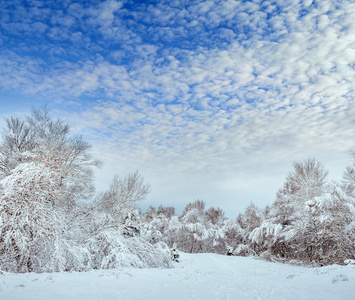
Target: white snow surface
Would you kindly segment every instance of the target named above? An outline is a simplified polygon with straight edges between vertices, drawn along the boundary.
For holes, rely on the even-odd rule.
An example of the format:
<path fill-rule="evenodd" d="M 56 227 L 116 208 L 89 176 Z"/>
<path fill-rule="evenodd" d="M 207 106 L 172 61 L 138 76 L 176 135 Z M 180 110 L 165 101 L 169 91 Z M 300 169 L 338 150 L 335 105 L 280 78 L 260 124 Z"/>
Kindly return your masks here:
<path fill-rule="evenodd" d="M 4 273 L 0 274 L 0 300 L 7 300 L 22 299 L 26 300 L 59 299 L 84 300 L 137 299 L 170 299 L 193 299 L 197 300 L 220 299 L 271 299 L 275 300 L 284 299 L 342 299 L 340 300 L 355 299 L 355 265 L 342 266 L 336 265 L 317 268 L 308 268 L 264 261 L 243 257 L 235 257 L 212 254 L 186 254 L 182 253 L 180 262 L 175 264 L 175 269 L 135 269 L 95 270 L 87 272 L 36 273 L 18 274 Z"/>

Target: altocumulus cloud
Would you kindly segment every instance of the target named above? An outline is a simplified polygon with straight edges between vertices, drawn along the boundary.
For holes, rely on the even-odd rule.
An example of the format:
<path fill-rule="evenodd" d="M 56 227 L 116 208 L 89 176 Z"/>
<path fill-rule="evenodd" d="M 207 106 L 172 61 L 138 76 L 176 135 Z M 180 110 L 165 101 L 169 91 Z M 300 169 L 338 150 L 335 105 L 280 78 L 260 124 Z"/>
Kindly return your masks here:
<path fill-rule="evenodd" d="M 114 173 L 122 174 L 138 168 L 154 188 L 146 203 L 182 206 L 196 198 L 202 198 L 210 205 L 223 207 L 229 216 L 234 216 L 252 201 L 261 207 L 273 200 L 276 191 L 291 168 L 292 161 L 315 157 L 324 163 L 335 177 L 339 178 L 348 161 L 347 152 L 355 147 L 354 131 L 355 115 L 354 94 L 355 70 L 355 4 L 351 1 L 232 1 L 107 1 L 5 1 L 1 3 L 0 70 L 0 101 L 5 111 L 10 99 L 17 98 L 19 103 L 25 105 L 48 102 L 56 114 L 70 122 L 75 130 L 93 142 L 95 153 L 105 161 L 105 167 L 98 172 L 98 188 L 105 188 Z"/>

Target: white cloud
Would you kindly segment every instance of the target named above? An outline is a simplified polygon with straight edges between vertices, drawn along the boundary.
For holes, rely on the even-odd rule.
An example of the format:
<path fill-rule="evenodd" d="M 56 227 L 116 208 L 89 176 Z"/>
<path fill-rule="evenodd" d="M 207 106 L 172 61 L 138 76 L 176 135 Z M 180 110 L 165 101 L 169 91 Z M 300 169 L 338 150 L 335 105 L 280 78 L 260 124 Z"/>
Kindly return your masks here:
<path fill-rule="evenodd" d="M 140 6 L 132 13 L 121 2 L 109 1 L 88 8 L 72 3 L 66 12 L 57 12 L 51 17 L 52 23 L 41 27 L 40 21 L 48 15 L 33 11 L 30 19 L 36 19 L 42 32 L 48 32 L 50 38 L 56 41 L 72 41 L 67 46 L 58 44 L 48 52 L 56 63 L 52 64 L 32 55 L 20 55 L 16 48 L 0 52 L 0 86 L 4 89 L 15 89 L 24 94 L 54 97 L 68 103 L 83 103 L 72 112 L 60 112 L 77 132 L 81 132 L 95 144 L 94 150 L 107 164 L 99 173 L 99 187 L 107 185 L 114 173 L 124 173 L 138 168 L 154 185 L 153 201 L 167 202 L 197 196 L 223 207 L 219 202 L 224 200 L 228 209 L 236 204 L 233 199 L 243 199 L 243 205 L 250 199 L 262 205 L 269 201 L 290 169 L 292 161 L 315 157 L 332 167 L 337 177 L 347 162 L 347 151 L 355 147 L 353 126 L 355 121 L 354 91 L 355 39 L 355 4 L 347 0 L 337 5 L 328 1 L 313 3 L 305 1 L 269 2 L 227 1 L 197 1 L 187 5 L 159 3 L 155 6 Z M 10 32 L 21 31 L 20 26 L 5 21 L 4 29 Z M 95 34 L 104 39 L 95 42 Z M 105 43 L 114 50 L 106 50 Z M 64 56 L 62 62 L 55 56 Z"/>

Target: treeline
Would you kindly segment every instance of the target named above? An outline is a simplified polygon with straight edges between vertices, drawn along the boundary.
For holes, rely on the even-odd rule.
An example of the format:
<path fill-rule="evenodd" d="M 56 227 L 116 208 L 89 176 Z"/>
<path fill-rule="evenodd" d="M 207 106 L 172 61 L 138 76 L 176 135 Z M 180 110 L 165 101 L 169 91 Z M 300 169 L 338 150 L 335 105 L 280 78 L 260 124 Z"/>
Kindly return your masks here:
<path fill-rule="evenodd" d="M 276 199 L 273 204 L 260 211 L 253 203 L 247 207 L 244 213 L 239 215 L 235 221 L 226 219 L 222 210 L 213 208 L 205 210 L 205 203 L 201 201 L 196 201 L 187 205 L 181 216 L 175 215 L 174 208 L 151 208 L 143 214 L 141 219 L 142 235 L 151 242 L 163 241 L 171 246 L 175 243 L 178 249 L 188 252 L 212 252 L 231 255 L 252 256 L 258 256 L 269 260 L 304 263 L 313 265 L 346 264 L 347 260 L 355 259 L 355 154 L 352 153 L 353 163 L 347 168 L 341 181 L 337 182 L 327 180 L 327 172 L 321 163 L 311 159 L 300 163 L 294 163 L 293 171 L 288 175 L 282 188 L 277 192 Z"/>
<path fill-rule="evenodd" d="M 191 253 L 208 252 L 232 255 L 258 256 L 266 259 L 289 262 L 293 261 L 315 265 L 344 264 L 350 259 L 355 259 L 355 153 L 352 154 L 353 163 L 346 169 L 341 182 L 327 181 L 327 172 L 319 162 L 310 160 L 294 164 L 293 170 L 287 177 L 283 186 L 277 193 L 275 203 L 261 210 L 252 204 L 234 220 L 226 219 L 221 208 L 208 208 L 201 199 L 188 204 L 181 215 L 177 215 L 173 207 L 151 207 L 145 212 L 138 211 L 135 204 L 149 193 L 150 187 L 137 172 L 122 177 L 114 176 L 108 191 L 96 195 L 93 183 L 93 168 L 100 167 L 100 162 L 90 155 L 90 145 L 79 136 L 72 135 L 69 126 L 60 120 L 52 120 L 47 109 L 43 108 L 24 118 L 14 117 L 7 119 L 0 146 L 0 270 L 14 272 L 44 272 L 117 268 L 125 266 L 140 267 L 172 267 L 172 262 L 168 247 Z"/>
<path fill-rule="evenodd" d="M 150 207 L 145 213 L 141 214 L 140 232 L 145 238 L 152 243 L 163 241 L 171 248 L 176 248 L 181 251 L 191 253 L 203 253 L 210 252 L 222 254 L 226 254 L 228 249 L 231 250 L 242 242 L 242 231 L 238 223 L 224 217 L 224 212 L 219 208 L 213 208 L 205 209 L 205 201 L 198 200 L 188 204 L 183 212 L 180 216 L 176 215 L 174 207 L 167 207 L 159 206 L 158 208 Z"/>
<path fill-rule="evenodd" d="M 157 208 L 151 207 L 141 215 L 140 231 L 142 236 L 152 243 L 163 241 L 171 248 L 176 248 L 181 251 L 191 253 L 203 253 L 210 252 L 224 254 L 241 243 L 243 238 L 241 229 L 239 224 L 224 217 L 224 212 L 219 208 L 210 208 L 206 211 L 204 201 L 198 200 L 187 205 L 184 210 L 181 216 L 176 215 L 174 207 L 165 207 L 161 206 Z"/>

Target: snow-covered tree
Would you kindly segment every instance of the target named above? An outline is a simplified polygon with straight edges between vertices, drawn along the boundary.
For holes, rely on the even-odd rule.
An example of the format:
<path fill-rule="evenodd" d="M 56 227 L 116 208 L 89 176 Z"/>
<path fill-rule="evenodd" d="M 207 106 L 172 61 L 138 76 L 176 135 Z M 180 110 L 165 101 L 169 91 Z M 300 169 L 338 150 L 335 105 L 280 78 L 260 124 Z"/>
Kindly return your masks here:
<path fill-rule="evenodd" d="M 320 264 L 325 264 L 336 263 L 343 264 L 346 259 L 355 259 L 355 203 L 354 198 L 347 196 L 338 184 L 331 184 L 327 191 L 323 195 L 305 203 L 305 218 L 303 224 L 301 248 L 306 260 Z"/>
<path fill-rule="evenodd" d="M 221 208 L 217 208 L 211 207 L 205 212 L 205 217 L 206 221 L 211 223 L 214 225 L 218 224 L 222 224 L 225 218 L 224 213 L 224 212 Z"/>
<path fill-rule="evenodd" d="M 6 126 L 3 130 L 2 137 L 2 142 L 0 145 L 0 179 L 11 174 L 11 171 L 17 167 L 24 159 L 22 154 L 33 149 L 35 145 L 34 140 L 34 133 L 30 129 L 28 124 L 24 121 L 19 118 L 13 117 L 6 119 Z"/>
<path fill-rule="evenodd" d="M 111 184 L 109 190 L 101 194 L 95 199 L 94 206 L 95 208 L 111 215 L 117 224 L 125 224 L 125 232 L 128 234 L 132 234 L 140 232 L 138 227 L 133 220 L 137 218 L 133 216 L 134 206 L 137 202 L 145 198 L 148 194 L 150 190 L 150 184 L 145 184 L 143 178 L 137 171 L 122 178 L 116 175 L 113 179 Z"/>
<path fill-rule="evenodd" d="M 223 222 L 222 227 L 221 227 L 224 233 L 224 240 L 225 244 L 229 247 L 229 251 L 233 251 L 235 249 L 242 243 L 243 243 L 244 237 L 244 232 L 243 230 L 238 223 L 234 221 L 229 219 L 225 219 Z"/>
<path fill-rule="evenodd" d="M 247 235 L 257 227 L 260 226 L 261 223 L 263 219 L 263 215 L 261 211 L 257 208 L 255 204 L 251 203 L 246 209 L 244 213 L 239 215 L 237 220 L 241 228 L 245 230 L 245 235 Z"/>
<path fill-rule="evenodd" d="M 63 205 L 67 205 L 69 210 L 75 200 L 82 199 L 87 199 L 92 197 L 94 191 L 93 178 L 93 167 L 99 166 L 100 162 L 94 159 L 89 152 L 91 146 L 79 136 L 71 135 L 69 126 L 58 119 L 54 120 L 50 117 L 48 109 L 44 107 L 38 110 L 34 109 L 31 115 L 27 117 L 23 120 L 19 118 L 13 118 L 7 119 L 7 125 L 3 133 L 2 143 L 0 145 L 0 178 L 8 176 L 20 163 L 32 161 L 28 153 L 39 156 L 50 149 L 55 152 L 56 156 L 51 163 L 61 170 L 61 177 L 60 188 L 63 195 L 62 202 L 56 204 Z"/>
<path fill-rule="evenodd" d="M 160 245 L 154 246 L 152 241 L 148 240 L 142 235 L 141 215 L 134 206 L 136 202 L 142 200 L 149 192 L 150 188 L 149 184 L 145 184 L 142 176 L 135 172 L 122 178 L 115 176 L 110 186 L 109 190 L 96 197 L 91 209 L 91 220 L 86 231 L 85 242 L 93 256 L 93 264 L 95 268 L 110 268 L 128 266 L 141 267 L 171 267 L 171 262 L 169 252 L 160 249 Z"/>
<path fill-rule="evenodd" d="M 211 252 L 224 253 L 224 239 L 225 235 L 223 229 L 224 212 L 220 209 L 211 208 L 205 212 L 205 203 L 200 200 L 195 200 L 197 201 L 187 204 L 180 219 L 171 219 L 175 222 L 175 226 L 178 230 L 173 242 L 176 242 L 177 247 L 182 251 L 191 253 L 204 252 Z M 180 224 L 176 224 L 178 220 Z"/>
<path fill-rule="evenodd" d="M 343 176 L 343 188 L 348 195 L 353 197 L 354 199 L 355 197 L 355 151 L 352 151 L 351 154 L 352 161 L 351 165 L 347 167 L 345 172 Z"/>
<path fill-rule="evenodd" d="M 54 250 L 53 244 L 60 234 L 61 219 L 58 213 L 54 208 L 54 203 L 62 198 L 60 191 L 60 186 L 62 178 L 62 172 L 53 162 L 57 155 L 48 148 L 48 151 L 41 153 L 41 157 L 36 155 L 28 158 L 30 162 L 22 163 L 12 170 L 10 175 L 4 178 L 1 182 L 3 189 L 0 199 L 0 245 L 1 263 L 7 270 L 24 271 L 40 270 L 43 264 L 48 262 Z"/>
<path fill-rule="evenodd" d="M 294 162 L 294 169 L 287 177 L 284 186 L 278 192 L 276 196 L 276 200 L 270 208 L 265 222 L 264 227 L 270 235 L 264 239 L 269 241 L 270 250 L 273 256 L 288 258 L 298 258 L 299 249 L 298 248 L 304 238 L 300 233 L 304 230 L 303 223 L 305 216 L 304 206 L 306 202 L 311 201 L 316 197 L 321 196 L 324 192 L 326 184 L 326 178 L 328 173 L 324 168 L 322 164 L 313 159 L 309 159 L 303 162 Z M 281 231 L 279 225 L 283 225 Z"/>

